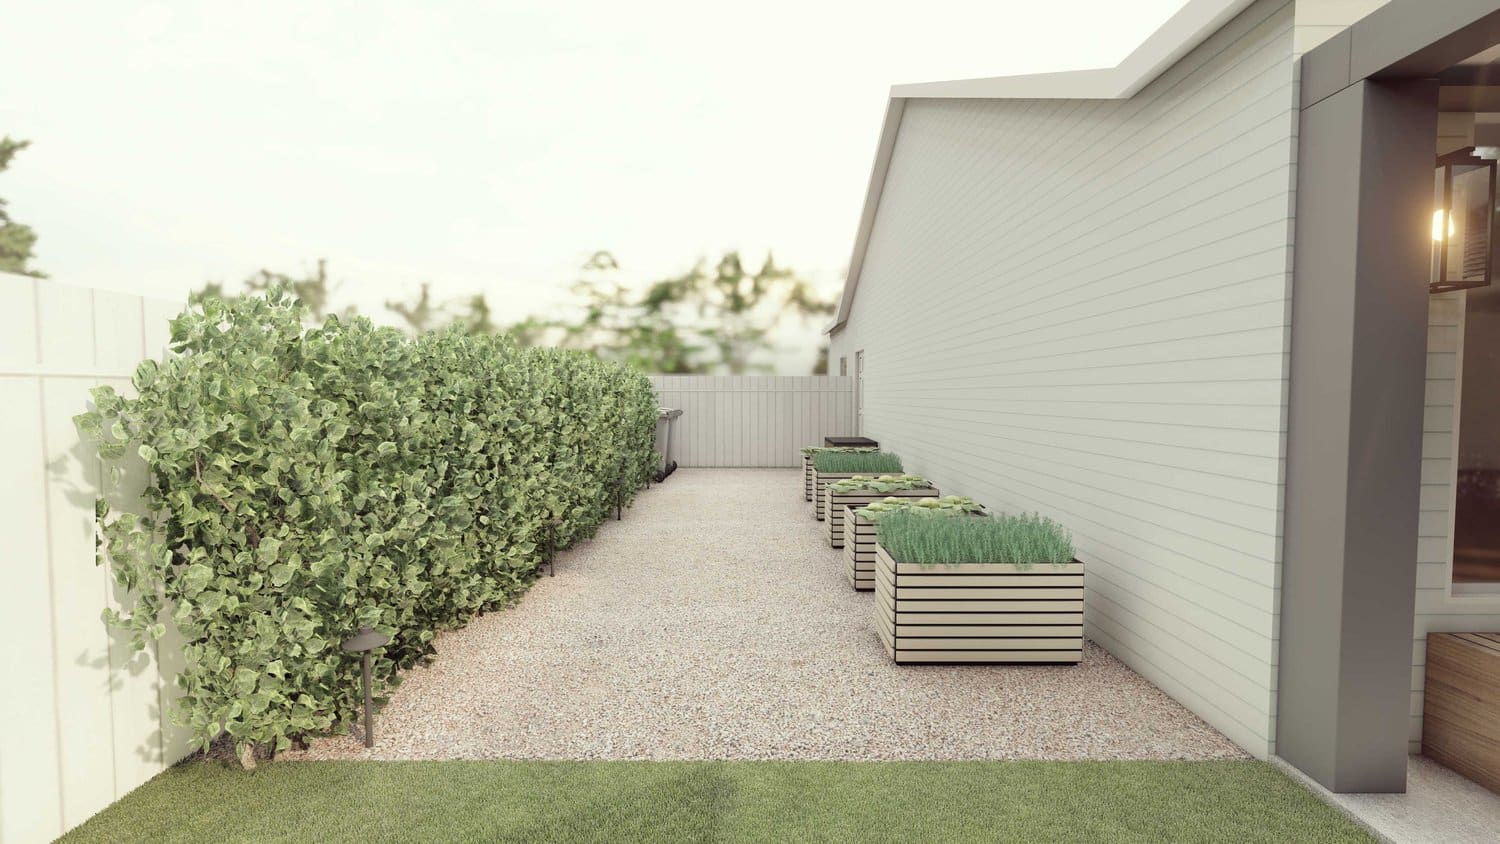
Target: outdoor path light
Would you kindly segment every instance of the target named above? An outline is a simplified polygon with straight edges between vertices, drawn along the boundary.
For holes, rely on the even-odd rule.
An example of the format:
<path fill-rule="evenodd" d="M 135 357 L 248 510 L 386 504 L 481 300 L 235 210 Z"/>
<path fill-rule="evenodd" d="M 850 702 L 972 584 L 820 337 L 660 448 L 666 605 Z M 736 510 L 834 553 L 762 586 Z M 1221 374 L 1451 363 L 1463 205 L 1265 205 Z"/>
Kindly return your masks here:
<path fill-rule="evenodd" d="M 555 558 L 557 550 L 557 530 L 563 521 L 558 517 L 553 516 L 549 521 L 548 526 L 547 553 L 545 561 L 549 570 L 549 577 L 555 577 Z"/>
<path fill-rule="evenodd" d="M 371 656 L 370 652 L 374 649 L 385 646 L 391 642 L 391 637 L 373 630 L 369 627 L 361 627 L 359 633 L 343 641 L 342 649 L 349 652 L 357 652 L 361 654 L 364 704 L 365 744 L 366 748 L 374 746 L 372 707 Z"/>

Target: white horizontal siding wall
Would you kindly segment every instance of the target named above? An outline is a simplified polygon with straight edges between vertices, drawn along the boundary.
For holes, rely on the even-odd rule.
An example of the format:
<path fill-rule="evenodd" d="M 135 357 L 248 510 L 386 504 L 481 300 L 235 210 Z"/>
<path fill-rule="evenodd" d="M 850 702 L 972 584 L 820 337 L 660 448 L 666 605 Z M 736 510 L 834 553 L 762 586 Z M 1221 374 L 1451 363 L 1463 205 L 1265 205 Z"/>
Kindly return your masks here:
<path fill-rule="evenodd" d="M 866 352 L 864 429 L 942 487 L 1007 511 L 1039 511 L 1069 525 L 1087 570 L 1087 629 L 1092 638 L 1256 755 L 1267 755 L 1274 739 L 1274 707 L 1296 105 L 1290 3 L 1267 1 L 1252 6 L 1133 98 L 1117 101 L 909 100 L 906 107 L 849 321 L 834 339 L 832 358 Z"/>
<path fill-rule="evenodd" d="M 0 593 L 0 683 L 0 842 L 19 844 L 51 840 L 176 761 L 189 750 L 186 734 L 161 714 L 177 690 L 161 678 L 181 662 L 180 641 L 170 637 L 144 653 L 132 652 L 128 637 L 104 625 L 100 611 L 123 603 L 106 569 L 95 565 L 94 502 L 100 490 L 101 466 L 91 448 L 81 442 L 70 418 L 88 409 L 88 389 L 104 383 L 129 391 L 131 374 L 142 357 L 158 355 L 168 342 L 168 322 L 180 306 L 120 293 L 87 289 L 0 273 L 0 478 L 0 534 L 6 541 L 5 575 Z M 144 486 L 144 466 L 136 465 L 121 488 L 125 494 Z"/>
<path fill-rule="evenodd" d="M 852 378 L 836 376 L 700 376 L 658 375 L 650 377 L 661 405 L 685 411 L 674 423 L 672 456 L 682 467 L 800 467 L 800 447 L 822 443 L 824 436 L 853 433 Z"/>

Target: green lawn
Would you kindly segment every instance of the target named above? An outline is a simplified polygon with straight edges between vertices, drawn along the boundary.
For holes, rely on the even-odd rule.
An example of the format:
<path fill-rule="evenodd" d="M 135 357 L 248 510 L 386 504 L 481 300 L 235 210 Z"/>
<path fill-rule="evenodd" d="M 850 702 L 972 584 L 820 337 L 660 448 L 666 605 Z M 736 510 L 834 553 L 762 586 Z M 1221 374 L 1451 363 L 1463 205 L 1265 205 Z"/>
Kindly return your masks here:
<path fill-rule="evenodd" d="M 67 841 L 230 841 L 234 840 L 465 841 L 1076 841 L 1353 842 L 1373 839 L 1270 765 L 1258 762 L 965 762 L 957 763 L 757 762 L 348 762 L 344 763 L 268 763 L 249 773 L 211 763 L 189 763 L 169 770 L 71 833 Z"/>

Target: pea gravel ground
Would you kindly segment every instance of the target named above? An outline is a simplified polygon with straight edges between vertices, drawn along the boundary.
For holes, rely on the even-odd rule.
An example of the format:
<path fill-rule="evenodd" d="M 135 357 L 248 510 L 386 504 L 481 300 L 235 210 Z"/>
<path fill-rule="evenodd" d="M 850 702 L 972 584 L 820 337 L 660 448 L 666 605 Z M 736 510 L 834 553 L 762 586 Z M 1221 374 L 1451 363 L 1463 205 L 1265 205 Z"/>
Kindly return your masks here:
<path fill-rule="evenodd" d="M 620 522 L 608 521 L 595 538 L 560 555 L 555 579 L 543 577 L 514 608 L 489 614 L 438 639 L 435 659 L 410 671 L 376 722 L 377 747 L 366 750 L 356 736 L 327 737 L 283 759 L 605 759 L 708 760 L 1224 759 L 1245 757 L 1234 744 L 1091 642 L 1081 666 L 897 667 L 888 660 L 873 631 L 873 596 L 852 591 L 843 576 L 841 551 L 830 548 L 803 495 L 800 469 L 684 469 L 642 494 Z"/>

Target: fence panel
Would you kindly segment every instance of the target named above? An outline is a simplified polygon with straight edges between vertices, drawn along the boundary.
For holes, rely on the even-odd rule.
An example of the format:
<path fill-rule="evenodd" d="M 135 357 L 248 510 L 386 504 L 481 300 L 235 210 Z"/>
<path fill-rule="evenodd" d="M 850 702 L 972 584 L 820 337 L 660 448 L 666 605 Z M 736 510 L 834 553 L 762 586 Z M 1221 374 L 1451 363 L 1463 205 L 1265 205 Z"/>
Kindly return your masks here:
<path fill-rule="evenodd" d="M 682 467 L 800 467 L 800 447 L 820 443 L 825 435 L 852 434 L 853 416 L 852 377 L 842 376 L 741 376 L 651 375 L 661 405 L 684 410 L 673 432 L 674 457 Z"/>
<path fill-rule="evenodd" d="M 181 758 L 190 748 L 185 731 L 172 725 L 162 710 L 176 690 L 157 658 L 181 665 L 180 642 L 174 632 L 143 653 L 133 652 L 127 637 L 105 625 L 100 610 L 122 604 L 107 569 L 94 564 L 94 507 L 103 474 L 96 452 L 80 438 L 70 419 L 88 408 L 88 389 L 106 383 L 125 390 L 139 360 L 162 353 L 169 333 L 167 322 L 180 308 L 173 303 L 0 273 L 0 420 L 0 470 L 7 482 L 0 499 L 0 532 L 8 541 L 5 588 L 0 589 L 0 639 L 8 643 L 0 658 L 6 690 L 0 704 L 0 842 L 50 841 Z M 144 465 L 130 470 L 115 497 L 137 495 L 145 482 Z"/>

